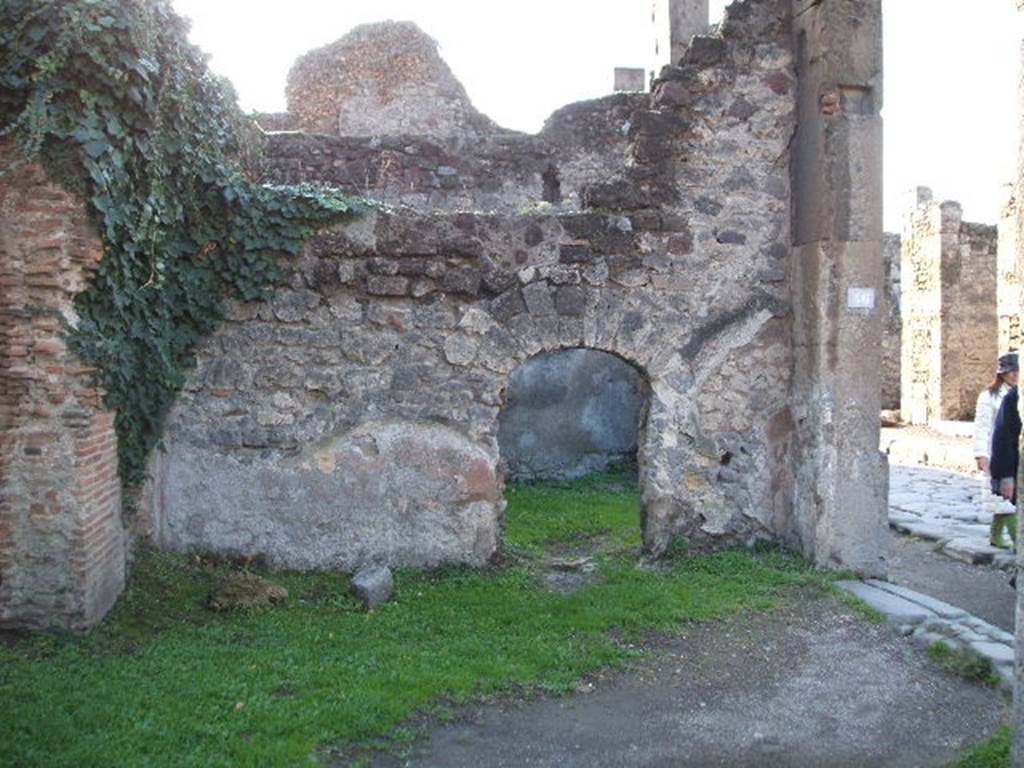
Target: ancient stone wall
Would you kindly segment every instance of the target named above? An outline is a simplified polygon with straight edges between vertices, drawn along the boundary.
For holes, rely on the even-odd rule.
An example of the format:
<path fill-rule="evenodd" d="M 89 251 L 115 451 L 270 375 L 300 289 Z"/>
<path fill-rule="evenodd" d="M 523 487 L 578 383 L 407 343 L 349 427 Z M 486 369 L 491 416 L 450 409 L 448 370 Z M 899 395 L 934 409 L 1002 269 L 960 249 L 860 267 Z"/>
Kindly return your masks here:
<path fill-rule="evenodd" d="M 960 204 L 951 201 L 935 204 L 930 189 L 919 188 L 915 205 L 906 214 L 902 245 L 903 345 L 901 407 L 903 418 L 913 424 L 941 420 L 971 420 L 978 392 L 990 383 L 997 355 L 996 278 L 997 228 L 963 222 Z"/>
<path fill-rule="evenodd" d="M 998 225 L 997 276 L 998 350 L 1002 352 L 1021 349 L 1024 344 L 1024 301 L 1024 264 L 1018 248 L 1017 235 L 1018 201 L 1012 185 L 1008 185 L 1006 202 L 1003 207 Z"/>
<path fill-rule="evenodd" d="M 339 137 L 298 133 L 271 133 L 266 139 L 264 172 L 267 182 L 289 184 L 313 178 L 392 205 L 404 205 L 423 210 L 475 210 L 516 213 L 558 205 L 560 210 L 579 210 L 600 201 L 612 182 L 624 187 L 630 144 L 630 118 L 636 111 L 648 109 L 649 97 L 643 94 L 622 93 L 557 109 L 537 136 L 501 131 L 473 139 L 457 138 L 438 139 L 420 136 Z M 637 196 L 635 207 L 643 207 L 642 190 L 627 190 Z"/>
<path fill-rule="evenodd" d="M 958 265 L 955 260 L 943 265 L 943 292 L 946 312 L 944 318 L 943 403 L 944 418 L 956 420 L 973 420 L 976 401 L 980 391 L 991 383 L 998 354 L 998 322 L 995 298 L 997 294 L 997 231 L 996 226 L 963 222 L 960 229 Z"/>
<path fill-rule="evenodd" d="M 0 626 L 82 628 L 103 617 L 124 586 L 125 546 L 120 511 L 121 501 L 112 413 L 104 409 L 92 371 L 68 350 L 64 338 L 67 323 L 74 323 L 72 300 L 102 256 L 102 247 L 83 202 L 48 180 L 40 166 L 26 165 L 0 179 Z M 6 167 L 14 157 L 10 146 L 0 149 L 0 166 Z"/>
<path fill-rule="evenodd" d="M 697 38 L 678 67 L 669 68 L 650 96 L 623 95 L 567 108 L 549 122 L 536 155 L 530 142 L 490 136 L 456 154 L 425 158 L 425 144 L 385 136 L 378 142 L 286 136 L 270 137 L 268 168 L 292 181 L 355 176 L 387 148 L 414 191 L 401 200 L 422 210 L 380 213 L 322 233 L 310 244 L 291 285 L 266 305 L 240 305 L 202 352 L 196 373 L 171 417 L 160 477 L 158 536 L 164 545 L 267 555 L 280 565 L 352 567 L 373 559 L 417 565 L 449 560 L 483 563 L 498 546 L 503 502 L 497 431 L 504 395 L 514 369 L 538 355 L 560 349 L 587 348 L 613 353 L 641 371 L 651 396 L 639 451 L 646 548 L 660 554 L 677 535 L 697 546 L 730 544 L 761 536 L 804 545 L 794 505 L 791 324 L 788 145 L 794 128 L 794 84 L 786 2 L 752 1 L 734 5 L 718 36 Z M 487 213 L 456 212 L 458 193 L 472 203 L 488 184 L 499 191 Z M 506 160 L 476 171 L 488 153 Z M 387 186 L 380 174 L 368 189 Z"/>
<path fill-rule="evenodd" d="M 882 409 L 896 410 L 900 408 L 900 378 L 902 323 L 901 312 L 901 238 L 897 234 L 885 233 L 883 243 L 883 256 L 885 264 L 886 278 L 885 290 L 883 296 L 883 316 L 884 320 L 882 340 L 883 359 L 882 382 Z"/>

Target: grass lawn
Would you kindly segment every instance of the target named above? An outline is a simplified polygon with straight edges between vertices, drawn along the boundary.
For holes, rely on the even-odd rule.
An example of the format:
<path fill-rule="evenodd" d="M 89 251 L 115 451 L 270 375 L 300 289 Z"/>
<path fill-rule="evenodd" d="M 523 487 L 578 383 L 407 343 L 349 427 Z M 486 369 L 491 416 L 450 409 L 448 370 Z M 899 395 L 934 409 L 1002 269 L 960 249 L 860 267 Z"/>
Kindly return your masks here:
<path fill-rule="evenodd" d="M 622 471 L 559 484 L 533 484 L 510 488 L 503 564 L 484 570 L 458 568 L 396 573 L 396 599 L 373 613 L 363 613 L 348 592 L 349 578 L 341 574 L 276 573 L 270 577 L 290 591 L 287 603 L 245 611 L 214 613 L 204 608 L 209 592 L 230 566 L 197 557 L 152 553 L 135 564 L 129 588 L 107 620 L 87 635 L 38 635 L 0 644 L 0 763 L 4 766 L 282 766 L 318 764 L 327 752 L 358 740 L 390 734 L 403 721 L 434 706 L 529 686 L 558 693 L 571 690 L 582 675 L 601 666 L 620 664 L 637 653 L 630 641 L 680 624 L 769 608 L 792 586 L 817 585 L 826 590 L 832 578 L 783 553 L 734 551 L 707 557 L 678 556 L 654 568 L 639 557 L 639 497 L 634 480 Z M 545 561 L 584 551 L 598 564 L 593 583 L 568 594 L 544 588 Z"/>
<path fill-rule="evenodd" d="M 1002 726 L 994 736 L 980 743 L 967 751 L 955 762 L 951 764 L 950 768 L 1009 768 L 1010 764 L 1011 741 L 1012 735 L 1009 726 Z"/>

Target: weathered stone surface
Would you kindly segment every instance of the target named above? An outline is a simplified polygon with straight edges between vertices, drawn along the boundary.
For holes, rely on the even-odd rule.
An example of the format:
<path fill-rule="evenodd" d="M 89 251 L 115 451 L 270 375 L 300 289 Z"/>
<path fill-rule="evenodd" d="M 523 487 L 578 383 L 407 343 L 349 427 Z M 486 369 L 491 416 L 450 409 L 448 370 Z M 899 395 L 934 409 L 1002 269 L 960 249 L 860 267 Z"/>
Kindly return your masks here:
<path fill-rule="evenodd" d="M 366 610 L 373 610 L 391 599 L 393 592 L 393 577 L 390 569 L 385 566 L 371 566 L 359 570 L 352 578 L 351 589 L 354 595 L 361 600 Z"/>
<path fill-rule="evenodd" d="M 222 581 L 211 595 L 208 604 L 212 610 L 222 611 L 240 608 L 250 608 L 286 600 L 288 596 L 287 590 L 256 574 L 245 572 L 232 572 Z"/>
<path fill-rule="evenodd" d="M 172 451 L 165 459 L 164 495 L 167 500 L 159 542 L 172 549 L 204 547 L 244 556 L 265 555 L 277 566 L 301 569 L 326 568 L 355 569 L 370 561 L 399 566 L 428 566 L 450 561 L 482 565 L 495 551 L 502 507 L 500 483 L 493 470 L 494 457 L 463 435 L 443 426 L 400 421 L 367 423 L 311 445 L 297 455 L 262 460 L 256 455 L 225 455 L 210 450 Z"/>

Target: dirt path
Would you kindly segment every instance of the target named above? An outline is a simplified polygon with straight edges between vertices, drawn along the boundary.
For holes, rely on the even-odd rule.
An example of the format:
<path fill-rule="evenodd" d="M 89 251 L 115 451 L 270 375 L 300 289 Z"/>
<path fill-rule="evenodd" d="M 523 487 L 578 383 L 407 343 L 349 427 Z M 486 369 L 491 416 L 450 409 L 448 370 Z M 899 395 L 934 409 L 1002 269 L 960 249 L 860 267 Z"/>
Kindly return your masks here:
<path fill-rule="evenodd" d="M 670 640 L 634 669 L 595 679 L 591 690 L 566 697 L 475 705 L 465 708 L 456 723 L 427 725 L 427 734 L 405 754 L 376 754 L 370 764 L 379 768 L 402 766 L 498 767 L 554 766 L 665 766 L 815 766 L 942 766 L 967 746 L 993 733 L 1004 713 L 1002 698 L 993 689 L 970 683 L 941 670 L 891 626 L 870 624 L 831 598 L 800 596 L 768 616 L 693 627 L 682 638 Z"/>

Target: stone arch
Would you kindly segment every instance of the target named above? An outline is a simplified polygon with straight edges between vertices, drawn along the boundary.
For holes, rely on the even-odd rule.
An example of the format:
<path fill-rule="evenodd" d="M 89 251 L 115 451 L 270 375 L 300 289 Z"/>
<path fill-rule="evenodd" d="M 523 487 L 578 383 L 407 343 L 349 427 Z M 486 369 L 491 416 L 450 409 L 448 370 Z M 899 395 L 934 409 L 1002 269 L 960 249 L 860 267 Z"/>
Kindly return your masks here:
<path fill-rule="evenodd" d="M 641 526 L 644 548 L 652 555 L 662 555 L 679 531 L 681 516 L 693 516 L 696 505 L 686 502 L 684 482 L 687 465 L 684 451 L 680 450 L 678 436 L 692 416 L 688 384 L 689 376 L 678 354 L 667 354 L 660 358 L 643 355 L 644 363 L 625 353 L 616 344 L 590 345 L 578 343 L 542 345 L 534 354 L 518 357 L 506 380 L 523 365 L 540 357 L 578 349 L 606 354 L 625 363 L 638 373 L 642 384 L 642 412 L 639 418 L 636 453 L 641 500 Z M 502 390 L 502 403 L 505 396 L 506 386 Z"/>

